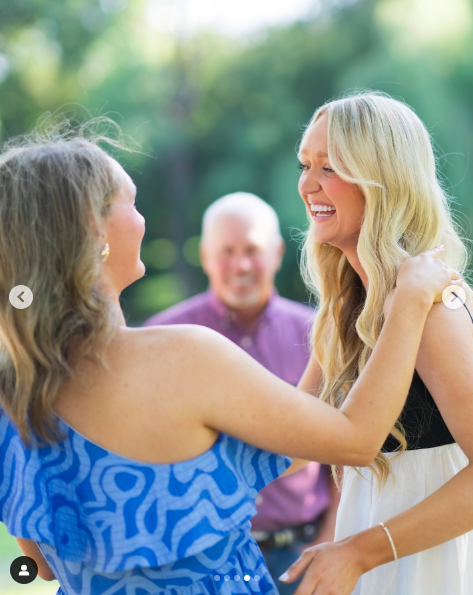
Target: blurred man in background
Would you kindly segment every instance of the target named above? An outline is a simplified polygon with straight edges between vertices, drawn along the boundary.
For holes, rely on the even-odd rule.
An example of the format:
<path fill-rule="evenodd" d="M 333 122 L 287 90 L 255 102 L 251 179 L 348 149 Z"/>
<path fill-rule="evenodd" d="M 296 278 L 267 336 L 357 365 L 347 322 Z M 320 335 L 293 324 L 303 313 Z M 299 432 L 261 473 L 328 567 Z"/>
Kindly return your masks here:
<path fill-rule="evenodd" d="M 309 351 L 307 344 L 312 312 L 310 308 L 279 296 L 274 286 L 275 276 L 281 265 L 284 252 L 284 242 L 281 236 L 278 218 L 273 208 L 256 196 L 248 193 L 234 193 L 222 197 L 209 206 L 204 215 L 200 253 L 203 268 L 209 279 L 209 290 L 153 316 L 144 325 L 183 324 L 199 324 L 219 332 L 238 345 L 267 369 L 287 382 L 297 385 L 308 361 Z M 289 476 L 280 478 L 262 490 L 256 500 L 258 513 L 252 520 L 252 534 L 260 546 L 271 573 L 275 580 L 297 559 L 303 549 L 313 544 L 333 540 L 338 494 L 326 466 L 313 462 L 303 469 Z M 277 583 L 281 595 L 288 595 L 294 592 L 298 583 L 288 584 Z"/>

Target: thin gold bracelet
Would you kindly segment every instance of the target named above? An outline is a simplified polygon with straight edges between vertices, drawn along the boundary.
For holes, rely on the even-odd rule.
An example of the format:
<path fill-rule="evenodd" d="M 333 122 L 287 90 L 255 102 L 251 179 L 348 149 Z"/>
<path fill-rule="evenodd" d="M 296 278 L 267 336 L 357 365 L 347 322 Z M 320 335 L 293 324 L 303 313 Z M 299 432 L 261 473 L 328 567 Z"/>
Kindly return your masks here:
<path fill-rule="evenodd" d="M 381 522 L 378 524 L 383 528 L 386 533 L 391 545 L 394 557 L 394 561 L 396 561 L 398 557 L 394 542 L 388 529 L 384 524 L 385 523 Z"/>

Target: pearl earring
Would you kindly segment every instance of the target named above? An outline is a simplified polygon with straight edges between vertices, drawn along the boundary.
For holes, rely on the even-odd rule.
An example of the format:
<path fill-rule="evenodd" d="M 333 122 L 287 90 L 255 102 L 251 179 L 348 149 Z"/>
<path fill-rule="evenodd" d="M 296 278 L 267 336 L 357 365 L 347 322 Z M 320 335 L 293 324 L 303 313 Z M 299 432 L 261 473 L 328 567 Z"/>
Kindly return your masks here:
<path fill-rule="evenodd" d="M 107 259 L 110 253 L 110 248 L 108 243 L 106 243 L 101 253 L 103 263 Z"/>

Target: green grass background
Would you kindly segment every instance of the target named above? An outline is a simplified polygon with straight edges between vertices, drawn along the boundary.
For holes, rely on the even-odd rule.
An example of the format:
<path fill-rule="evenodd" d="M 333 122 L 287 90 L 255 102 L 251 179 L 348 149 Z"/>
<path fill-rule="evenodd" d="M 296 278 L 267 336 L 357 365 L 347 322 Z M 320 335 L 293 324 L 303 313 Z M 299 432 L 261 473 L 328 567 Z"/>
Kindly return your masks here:
<path fill-rule="evenodd" d="M 18 557 L 23 555 L 14 537 L 8 534 L 7 530 L 4 524 L 0 522 L 0 595 L 55 595 L 59 587 L 58 581 L 44 581 L 38 576 L 32 583 L 25 585 L 18 584 L 11 578 L 10 571 L 10 566 L 13 560 Z"/>

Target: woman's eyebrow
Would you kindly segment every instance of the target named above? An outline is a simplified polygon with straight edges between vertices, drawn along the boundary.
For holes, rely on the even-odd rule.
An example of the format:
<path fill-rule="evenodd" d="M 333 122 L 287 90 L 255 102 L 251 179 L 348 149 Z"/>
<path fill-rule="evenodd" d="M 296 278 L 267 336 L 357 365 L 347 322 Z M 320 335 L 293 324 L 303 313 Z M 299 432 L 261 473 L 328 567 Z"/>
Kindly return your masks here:
<path fill-rule="evenodd" d="M 319 151 L 314 155 L 317 157 L 328 157 L 328 153 L 320 151 Z M 300 155 L 304 155 L 308 154 L 308 152 L 306 148 L 301 148 L 299 152 Z"/>

